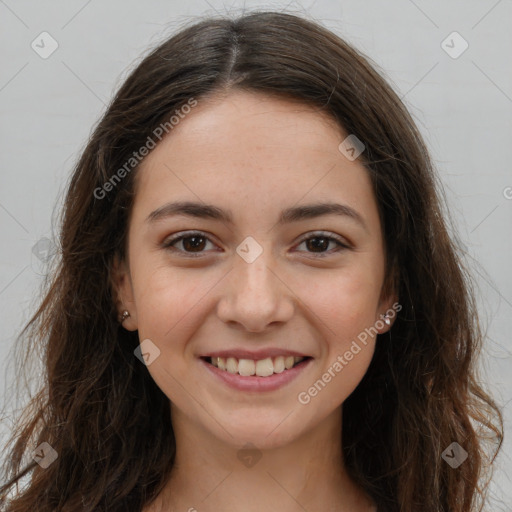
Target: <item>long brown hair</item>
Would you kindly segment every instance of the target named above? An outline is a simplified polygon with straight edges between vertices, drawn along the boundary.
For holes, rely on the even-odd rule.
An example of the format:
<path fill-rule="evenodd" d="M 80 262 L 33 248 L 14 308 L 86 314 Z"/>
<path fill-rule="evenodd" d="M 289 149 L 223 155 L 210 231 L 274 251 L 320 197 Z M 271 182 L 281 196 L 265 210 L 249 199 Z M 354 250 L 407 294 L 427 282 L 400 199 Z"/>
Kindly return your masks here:
<path fill-rule="evenodd" d="M 163 489 L 174 463 L 175 441 L 171 426 L 169 401 L 134 354 L 139 342 L 137 333 L 120 328 L 111 281 L 112 264 L 116 255 L 124 258 L 128 220 L 133 199 L 136 165 L 105 192 L 105 185 L 171 114 L 195 97 L 196 102 L 216 92 L 243 89 L 300 101 L 332 116 L 346 131 L 364 141 L 365 151 L 360 158 L 371 176 L 386 243 L 387 285 L 395 288 L 402 308 L 390 332 L 380 336 L 368 371 L 352 395 L 343 403 L 343 451 L 347 470 L 379 506 L 379 512 L 467 512 L 482 509 L 491 461 L 485 440 L 494 440 L 499 451 L 503 428 L 500 410 L 479 384 L 475 365 L 482 341 L 472 284 L 447 225 L 440 187 L 423 140 L 400 99 L 366 57 L 319 24 L 288 13 L 252 12 L 236 18 L 209 18 L 190 25 L 149 52 L 122 85 L 94 131 L 73 172 L 66 195 L 59 241 L 59 258 L 42 303 L 21 334 L 29 343 L 26 351 L 44 348 L 45 384 L 28 406 L 10 440 L 12 447 L 4 462 L 3 510 L 41 512 L 100 510 L 116 511 L 141 510 Z M 46 469 L 26 456 L 44 441 L 59 455 Z M 443 459 L 442 453 L 455 441 L 470 455 L 456 470 Z M 8 490 L 24 476 L 31 476 L 28 484 L 7 502 Z"/>

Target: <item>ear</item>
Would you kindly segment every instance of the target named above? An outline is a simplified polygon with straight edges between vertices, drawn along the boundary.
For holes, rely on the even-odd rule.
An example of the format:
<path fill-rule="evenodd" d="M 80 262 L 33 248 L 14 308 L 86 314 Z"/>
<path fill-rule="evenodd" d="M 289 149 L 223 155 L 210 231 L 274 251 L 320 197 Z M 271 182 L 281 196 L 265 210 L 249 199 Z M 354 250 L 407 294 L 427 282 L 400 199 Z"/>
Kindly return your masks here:
<path fill-rule="evenodd" d="M 399 312 L 402 308 L 399 302 L 398 296 L 396 292 L 397 278 L 396 272 L 392 275 L 386 277 L 382 286 L 381 295 L 376 314 L 376 327 L 380 335 L 390 330 Z M 385 322 L 385 314 L 390 322 L 388 326 Z"/>
<path fill-rule="evenodd" d="M 134 331 L 138 329 L 137 317 L 137 313 L 134 299 L 134 295 L 128 263 L 117 254 L 116 254 L 113 261 L 111 277 L 111 286 L 119 321 L 121 322 L 123 312 L 128 311 L 130 315 L 122 322 L 122 326 L 129 331 Z"/>

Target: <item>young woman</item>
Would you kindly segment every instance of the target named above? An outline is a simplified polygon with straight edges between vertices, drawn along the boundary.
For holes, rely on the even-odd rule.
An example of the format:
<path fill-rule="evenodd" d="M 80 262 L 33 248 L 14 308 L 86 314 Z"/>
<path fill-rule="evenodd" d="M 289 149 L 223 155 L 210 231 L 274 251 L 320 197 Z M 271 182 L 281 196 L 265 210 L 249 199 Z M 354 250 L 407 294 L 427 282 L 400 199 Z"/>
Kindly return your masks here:
<path fill-rule="evenodd" d="M 501 412 L 477 381 L 475 360 L 482 341 L 469 278 L 460 261 L 443 219 L 436 179 L 424 142 L 399 98 L 363 56 L 337 36 L 311 21 L 287 14 L 262 11 L 234 19 L 207 19 L 182 30 L 150 53 L 125 81 L 95 130 L 71 178 L 63 214 L 59 265 L 45 299 L 24 332 L 31 343 L 45 346 L 46 384 L 26 410 L 6 461 L 2 511 L 222 511 L 467 512 L 482 508 L 490 460 L 484 441 L 492 434 L 499 449 L 502 433 Z M 25 488 L 13 490 L 23 476 L 31 477 Z"/>

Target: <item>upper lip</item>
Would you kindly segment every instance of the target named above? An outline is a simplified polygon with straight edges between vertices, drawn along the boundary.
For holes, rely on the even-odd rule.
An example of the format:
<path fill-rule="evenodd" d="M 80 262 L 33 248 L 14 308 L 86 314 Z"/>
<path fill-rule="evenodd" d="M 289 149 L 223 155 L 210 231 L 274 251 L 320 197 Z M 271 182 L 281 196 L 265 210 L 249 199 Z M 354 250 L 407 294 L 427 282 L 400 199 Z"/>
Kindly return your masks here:
<path fill-rule="evenodd" d="M 306 357 L 311 357 L 307 355 L 296 351 L 276 348 L 270 348 L 268 349 L 262 349 L 254 351 L 243 349 L 229 349 L 209 352 L 201 355 L 200 357 L 220 357 L 224 358 L 233 357 L 237 359 L 262 360 L 270 357 L 271 358 L 281 356 L 285 357 L 289 356 Z"/>

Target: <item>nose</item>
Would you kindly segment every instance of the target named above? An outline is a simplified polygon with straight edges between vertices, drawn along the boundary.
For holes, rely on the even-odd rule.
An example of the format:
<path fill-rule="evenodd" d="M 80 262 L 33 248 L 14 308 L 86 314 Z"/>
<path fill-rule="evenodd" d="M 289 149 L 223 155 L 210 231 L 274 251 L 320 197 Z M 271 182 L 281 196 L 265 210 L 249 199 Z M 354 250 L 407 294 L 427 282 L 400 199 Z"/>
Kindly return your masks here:
<path fill-rule="evenodd" d="M 270 326 L 286 322 L 294 315 L 294 294 L 283 278 L 276 272 L 270 249 L 265 251 L 254 261 L 249 263 L 237 255 L 234 259 L 234 267 L 228 276 L 228 280 L 217 307 L 217 315 L 224 322 L 251 332 L 261 332 L 267 330 Z"/>

